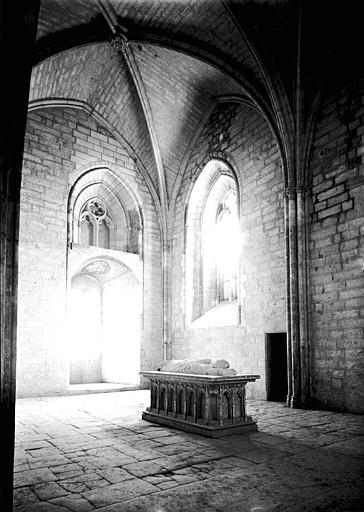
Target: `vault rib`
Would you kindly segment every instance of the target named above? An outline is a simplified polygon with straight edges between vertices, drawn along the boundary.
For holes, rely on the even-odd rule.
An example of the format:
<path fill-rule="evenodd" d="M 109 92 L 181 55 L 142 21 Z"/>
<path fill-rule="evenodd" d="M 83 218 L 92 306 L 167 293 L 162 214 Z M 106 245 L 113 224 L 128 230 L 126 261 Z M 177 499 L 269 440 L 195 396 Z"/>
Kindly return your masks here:
<path fill-rule="evenodd" d="M 142 77 L 140 72 L 132 49 L 128 43 L 127 36 L 127 30 L 119 24 L 116 12 L 108 0 L 99 0 L 98 2 L 105 18 L 114 36 L 114 45 L 122 54 L 127 65 L 137 91 L 140 102 L 142 107 L 151 141 L 158 174 L 158 184 L 162 214 L 162 230 L 165 235 L 167 232 L 167 221 L 168 199 L 166 183 L 165 172 L 156 130 L 152 113 Z"/>

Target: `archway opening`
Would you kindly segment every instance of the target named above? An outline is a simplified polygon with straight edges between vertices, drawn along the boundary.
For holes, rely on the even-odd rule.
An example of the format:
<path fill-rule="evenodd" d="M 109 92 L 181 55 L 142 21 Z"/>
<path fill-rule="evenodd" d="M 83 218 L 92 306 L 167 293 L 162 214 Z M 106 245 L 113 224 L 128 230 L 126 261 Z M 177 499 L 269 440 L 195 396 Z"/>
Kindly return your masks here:
<path fill-rule="evenodd" d="M 72 282 L 72 287 L 70 295 L 70 300 L 69 315 L 71 324 L 72 340 L 72 354 L 70 368 L 70 384 L 81 384 L 98 382 L 102 382 L 102 354 L 101 339 L 102 317 L 102 288 L 98 279 L 91 275 L 84 275 L 80 274 L 75 276 Z"/>
<path fill-rule="evenodd" d="M 132 270 L 126 265 L 114 259 L 98 257 L 98 258 L 86 261 L 72 277 L 68 303 L 70 371 L 70 384 L 111 383 L 128 384 L 138 384 L 140 367 L 140 333 L 141 293 L 139 281 Z"/>

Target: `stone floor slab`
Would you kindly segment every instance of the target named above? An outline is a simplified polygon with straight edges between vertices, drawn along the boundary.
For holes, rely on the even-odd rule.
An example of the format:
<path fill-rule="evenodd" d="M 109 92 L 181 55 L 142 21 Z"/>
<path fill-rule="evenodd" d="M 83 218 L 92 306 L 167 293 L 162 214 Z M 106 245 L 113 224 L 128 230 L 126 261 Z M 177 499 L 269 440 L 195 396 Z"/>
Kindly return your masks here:
<path fill-rule="evenodd" d="M 29 485 L 33 485 L 39 483 L 48 482 L 56 480 L 55 476 L 50 470 L 46 468 L 40 469 L 33 469 L 22 471 L 15 473 L 14 478 L 14 487 L 21 487 Z"/>
<path fill-rule="evenodd" d="M 39 484 L 33 486 L 32 489 L 38 498 L 43 501 L 47 501 L 58 497 L 67 495 L 69 491 L 67 491 L 55 482 L 49 482 L 45 483 Z"/>
<path fill-rule="evenodd" d="M 92 510 L 101 512 L 362 512 L 364 457 L 363 416 L 333 412 L 288 409 L 281 403 L 247 400 L 248 413 L 258 420 L 258 432 L 212 439 L 154 425 L 141 419 L 141 414 L 149 400 L 149 391 L 129 391 L 127 392 L 18 400 L 14 500 L 16 512 L 88 512 Z"/>
<path fill-rule="evenodd" d="M 109 485 L 109 486 L 83 493 L 83 496 L 97 508 L 107 505 L 118 503 L 124 503 L 126 500 L 152 493 L 159 490 L 157 487 L 149 483 L 139 479 L 134 479 L 132 480 L 128 480 L 124 482 Z"/>

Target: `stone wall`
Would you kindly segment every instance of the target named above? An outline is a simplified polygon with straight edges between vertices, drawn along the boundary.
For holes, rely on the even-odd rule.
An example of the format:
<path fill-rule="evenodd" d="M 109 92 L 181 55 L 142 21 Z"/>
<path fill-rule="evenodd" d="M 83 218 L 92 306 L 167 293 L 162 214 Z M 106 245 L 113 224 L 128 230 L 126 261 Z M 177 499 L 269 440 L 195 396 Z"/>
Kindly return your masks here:
<path fill-rule="evenodd" d="M 254 111 L 246 106 L 225 103 L 216 106 L 192 150 L 177 194 L 171 247 L 170 326 L 173 358 L 200 357 L 227 358 L 239 373 L 261 374 L 261 379 L 250 389 L 255 397 L 266 398 L 266 372 L 265 333 L 286 332 L 286 276 L 283 201 L 284 183 L 279 151 L 267 123 Z M 45 108 L 29 114 L 25 145 L 21 208 L 18 349 L 18 395 L 64 393 L 68 386 L 69 363 L 63 327 L 66 302 L 67 262 L 67 200 L 71 185 L 85 170 L 102 165 L 117 171 L 127 180 L 141 201 L 144 225 L 144 269 L 143 292 L 144 305 L 141 355 L 142 369 L 155 369 L 162 358 L 163 290 L 160 231 L 152 198 L 132 159 L 107 130 L 82 111 L 69 108 Z M 362 84 L 356 84 L 322 103 L 315 132 L 309 164 L 309 305 L 312 391 L 315 405 L 354 411 L 363 411 L 363 381 L 362 344 L 364 337 L 363 253 L 364 213 L 363 171 L 364 137 L 362 97 L 364 92 Z M 241 255 L 239 303 L 241 307 L 241 323 L 236 325 L 194 328 L 185 324 L 185 209 L 194 180 L 212 158 L 224 160 L 235 171 L 239 188 L 242 250 Z"/>
<path fill-rule="evenodd" d="M 73 104 L 78 102 L 85 105 L 108 123 L 108 127 L 124 139 L 128 147 L 144 166 L 153 181 L 157 182 L 158 175 L 147 126 L 140 101 L 125 61 L 118 54 L 109 43 L 99 43 L 74 48 L 65 52 L 61 52 L 43 61 L 32 70 L 29 100 L 30 103 L 56 98 L 63 102 Z M 103 154 L 113 157 L 109 152 L 114 150 L 104 145 Z M 105 77 L 113 78 L 105 81 Z"/>
<path fill-rule="evenodd" d="M 364 403 L 363 385 L 364 295 L 363 259 L 364 253 L 364 167 L 363 163 L 364 145 L 364 84 L 353 83 L 351 87 L 323 102 L 317 123 L 309 168 L 311 184 L 311 215 L 309 223 L 311 338 L 313 395 L 317 406 L 338 408 L 342 410 L 363 411 Z"/>
<path fill-rule="evenodd" d="M 19 299 L 17 387 L 19 396 L 54 394 L 67 392 L 69 380 L 69 361 L 65 336 L 65 321 L 67 266 L 67 202 L 70 189 L 77 178 L 88 169 L 100 166 L 111 168 L 130 184 L 141 204 L 144 226 L 144 275 L 143 292 L 144 310 L 142 322 L 143 326 L 141 340 L 141 364 L 143 369 L 150 369 L 158 363 L 161 357 L 162 321 L 162 289 L 160 235 L 154 204 L 145 183 L 128 154 L 113 137 L 82 110 L 48 108 L 29 113 L 25 142 L 21 204 L 19 264 Z"/>
<path fill-rule="evenodd" d="M 284 184 L 279 152 L 271 131 L 260 115 L 246 106 L 225 103 L 217 106 L 212 113 L 193 150 L 177 196 L 172 243 L 172 358 L 198 357 L 226 358 L 240 374 L 260 374 L 262 378 L 249 388 L 256 397 L 266 398 L 265 374 L 266 370 L 265 349 L 265 333 L 286 331 L 286 317 L 285 246 L 283 200 Z M 220 158 L 231 164 L 237 176 L 241 205 L 241 232 L 242 246 L 240 292 L 242 310 L 240 325 L 195 329 L 184 324 L 185 285 L 184 232 L 184 211 L 192 184 L 210 158 Z"/>

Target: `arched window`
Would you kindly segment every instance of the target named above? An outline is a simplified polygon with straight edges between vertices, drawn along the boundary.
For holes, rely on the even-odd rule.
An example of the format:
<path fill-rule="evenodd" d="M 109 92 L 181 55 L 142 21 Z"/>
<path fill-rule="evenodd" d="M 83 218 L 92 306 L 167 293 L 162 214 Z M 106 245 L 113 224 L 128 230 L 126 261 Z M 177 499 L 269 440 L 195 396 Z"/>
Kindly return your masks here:
<path fill-rule="evenodd" d="M 68 237 L 70 249 L 76 248 L 78 244 L 142 255 L 143 249 L 143 227 L 142 214 L 139 203 L 131 186 L 115 172 L 107 168 L 95 168 L 81 175 L 71 187 L 68 203 Z"/>
<path fill-rule="evenodd" d="M 104 218 L 99 224 L 98 229 L 98 247 L 105 248 L 107 248 L 106 249 L 110 247 L 110 230 Z"/>
<path fill-rule="evenodd" d="M 219 208 L 215 228 L 215 246 L 217 277 L 217 292 L 219 302 L 226 300 L 232 301 L 237 298 L 237 287 L 238 243 L 239 237 L 237 203 L 236 190 L 229 190 L 226 194 Z"/>
<path fill-rule="evenodd" d="M 220 161 L 212 160 L 205 166 L 194 185 L 187 208 L 186 223 L 186 235 L 185 312 L 186 324 L 192 324 L 196 327 L 207 327 L 227 325 L 235 325 L 239 322 L 238 297 L 238 273 L 240 253 L 240 239 L 238 187 L 235 177 L 231 169 Z"/>
<path fill-rule="evenodd" d="M 85 245 L 93 245 L 93 236 L 94 228 L 93 224 L 88 215 L 86 215 L 81 219 L 80 226 L 80 233 L 81 243 Z"/>
<path fill-rule="evenodd" d="M 111 221 L 104 204 L 98 199 L 95 198 L 88 201 L 83 207 L 80 214 L 80 243 L 108 249 L 110 248 L 110 230 L 109 225 Z"/>

